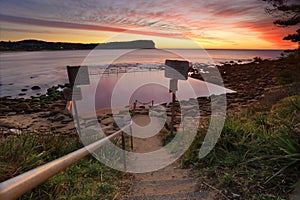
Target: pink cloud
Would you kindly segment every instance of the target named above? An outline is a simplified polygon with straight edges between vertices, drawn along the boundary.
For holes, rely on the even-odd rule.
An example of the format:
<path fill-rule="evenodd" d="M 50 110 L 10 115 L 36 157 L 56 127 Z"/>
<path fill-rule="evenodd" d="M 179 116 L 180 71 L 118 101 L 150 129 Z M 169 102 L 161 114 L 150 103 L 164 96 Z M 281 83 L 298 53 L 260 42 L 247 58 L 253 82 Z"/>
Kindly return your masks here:
<path fill-rule="evenodd" d="M 171 37 L 179 37 L 181 36 L 175 33 L 163 33 L 147 31 L 134 30 L 122 28 L 118 28 L 106 26 L 96 25 L 86 24 L 82 24 L 66 22 L 53 21 L 49 20 L 35 19 L 23 17 L 10 16 L 6 15 L 1 15 L 0 13 L 0 21 L 5 22 L 24 24 L 31 25 L 47 27 L 58 28 L 70 29 L 87 30 L 99 31 L 116 32 L 123 32 L 135 34 L 148 35 L 154 36 Z"/>

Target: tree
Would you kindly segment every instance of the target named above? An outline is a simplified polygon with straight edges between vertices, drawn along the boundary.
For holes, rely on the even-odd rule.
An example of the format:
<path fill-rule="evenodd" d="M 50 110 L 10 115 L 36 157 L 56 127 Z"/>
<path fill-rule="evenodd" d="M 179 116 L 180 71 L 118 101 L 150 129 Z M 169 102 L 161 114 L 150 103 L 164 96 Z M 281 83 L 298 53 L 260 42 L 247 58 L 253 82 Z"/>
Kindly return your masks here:
<path fill-rule="evenodd" d="M 290 0 L 292 1 L 286 0 L 262 0 L 265 1 L 271 5 L 270 7 L 266 8 L 266 12 L 276 17 L 277 18 L 281 18 L 274 21 L 274 24 L 280 27 L 283 27 L 298 26 L 298 28 L 294 34 L 290 34 L 284 37 L 283 40 L 289 40 L 293 42 L 298 42 L 298 46 L 300 50 L 300 27 L 299 29 L 300 23 L 300 5 L 298 0 Z"/>

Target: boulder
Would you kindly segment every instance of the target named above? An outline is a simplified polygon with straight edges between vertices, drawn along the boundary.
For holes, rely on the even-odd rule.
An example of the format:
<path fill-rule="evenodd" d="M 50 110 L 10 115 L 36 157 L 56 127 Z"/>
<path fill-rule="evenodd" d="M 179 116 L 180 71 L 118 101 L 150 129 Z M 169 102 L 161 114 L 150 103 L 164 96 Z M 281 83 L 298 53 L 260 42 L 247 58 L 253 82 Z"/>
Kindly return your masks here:
<path fill-rule="evenodd" d="M 39 86 L 34 86 L 30 88 L 33 90 L 40 90 L 42 88 Z"/>

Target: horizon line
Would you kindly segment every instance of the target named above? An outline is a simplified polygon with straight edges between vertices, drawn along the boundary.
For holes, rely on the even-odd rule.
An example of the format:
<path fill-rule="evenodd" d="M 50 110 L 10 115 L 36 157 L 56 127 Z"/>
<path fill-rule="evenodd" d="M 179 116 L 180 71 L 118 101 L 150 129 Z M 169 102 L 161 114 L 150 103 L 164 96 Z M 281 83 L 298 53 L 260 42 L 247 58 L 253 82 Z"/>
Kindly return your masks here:
<path fill-rule="evenodd" d="M 165 47 L 163 48 L 154 48 L 157 49 L 183 49 L 190 50 L 197 49 L 214 50 L 253 50 L 253 51 L 257 50 L 261 50 L 278 51 L 284 51 L 295 50 L 293 49 L 272 49 L 264 48 L 266 49 L 259 48 L 261 49 L 249 48 L 200 48 L 202 47 L 197 48 L 179 47 L 175 48 L 173 47 L 167 48 L 169 47 Z M 10 40 L 6 41 L 2 40 L 0 42 L 19 42 L 29 40 L 34 40 L 43 42 L 58 43 L 62 43 L 79 44 L 87 45 L 92 44 L 101 44 L 115 42 L 124 42 L 139 41 L 137 40 L 117 41 L 104 42 L 100 43 L 94 42 L 89 43 L 77 42 L 58 41 L 52 42 L 54 41 L 48 41 L 41 39 L 36 39 L 31 38 L 27 39 L 15 40 Z M 155 43 L 153 40 L 149 39 L 149 41 L 153 41 L 155 45 Z"/>

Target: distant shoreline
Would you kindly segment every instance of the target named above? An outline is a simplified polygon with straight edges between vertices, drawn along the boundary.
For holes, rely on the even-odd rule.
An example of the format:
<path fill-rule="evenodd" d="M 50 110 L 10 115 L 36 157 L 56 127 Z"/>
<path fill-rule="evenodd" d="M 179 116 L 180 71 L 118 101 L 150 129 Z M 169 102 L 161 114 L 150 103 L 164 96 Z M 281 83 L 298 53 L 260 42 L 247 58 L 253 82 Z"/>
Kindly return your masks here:
<path fill-rule="evenodd" d="M 0 50 L 0 54 L 4 53 L 8 53 L 25 52 L 44 52 L 63 51 L 71 51 L 90 50 L 121 50 L 119 49 L 104 49 L 98 48 L 100 49 L 72 49 L 50 50 L 51 49 L 47 50 Z M 204 50 L 215 51 L 213 50 L 220 51 L 224 50 L 229 51 L 280 51 L 285 52 L 290 50 L 276 49 L 204 49 L 203 50 Z M 202 50 L 203 49 L 198 49 L 194 48 L 139 48 L 142 50 L 146 50 L 150 49 L 151 50 L 155 49 L 168 50 Z M 137 48 L 127 48 L 135 50 Z"/>
<path fill-rule="evenodd" d="M 74 50 L 83 50 L 104 49 L 155 49 L 155 43 L 151 40 L 139 40 L 120 42 L 97 43 L 86 44 L 78 43 L 55 42 L 48 42 L 40 40 L 23 40 L 21 41 L 12 42 L 10 41 L 1 41 L 0 44 L 0 52 L 8 52 L 27 51 L 31 52 L 32 51 L 51 51 Z"/>

